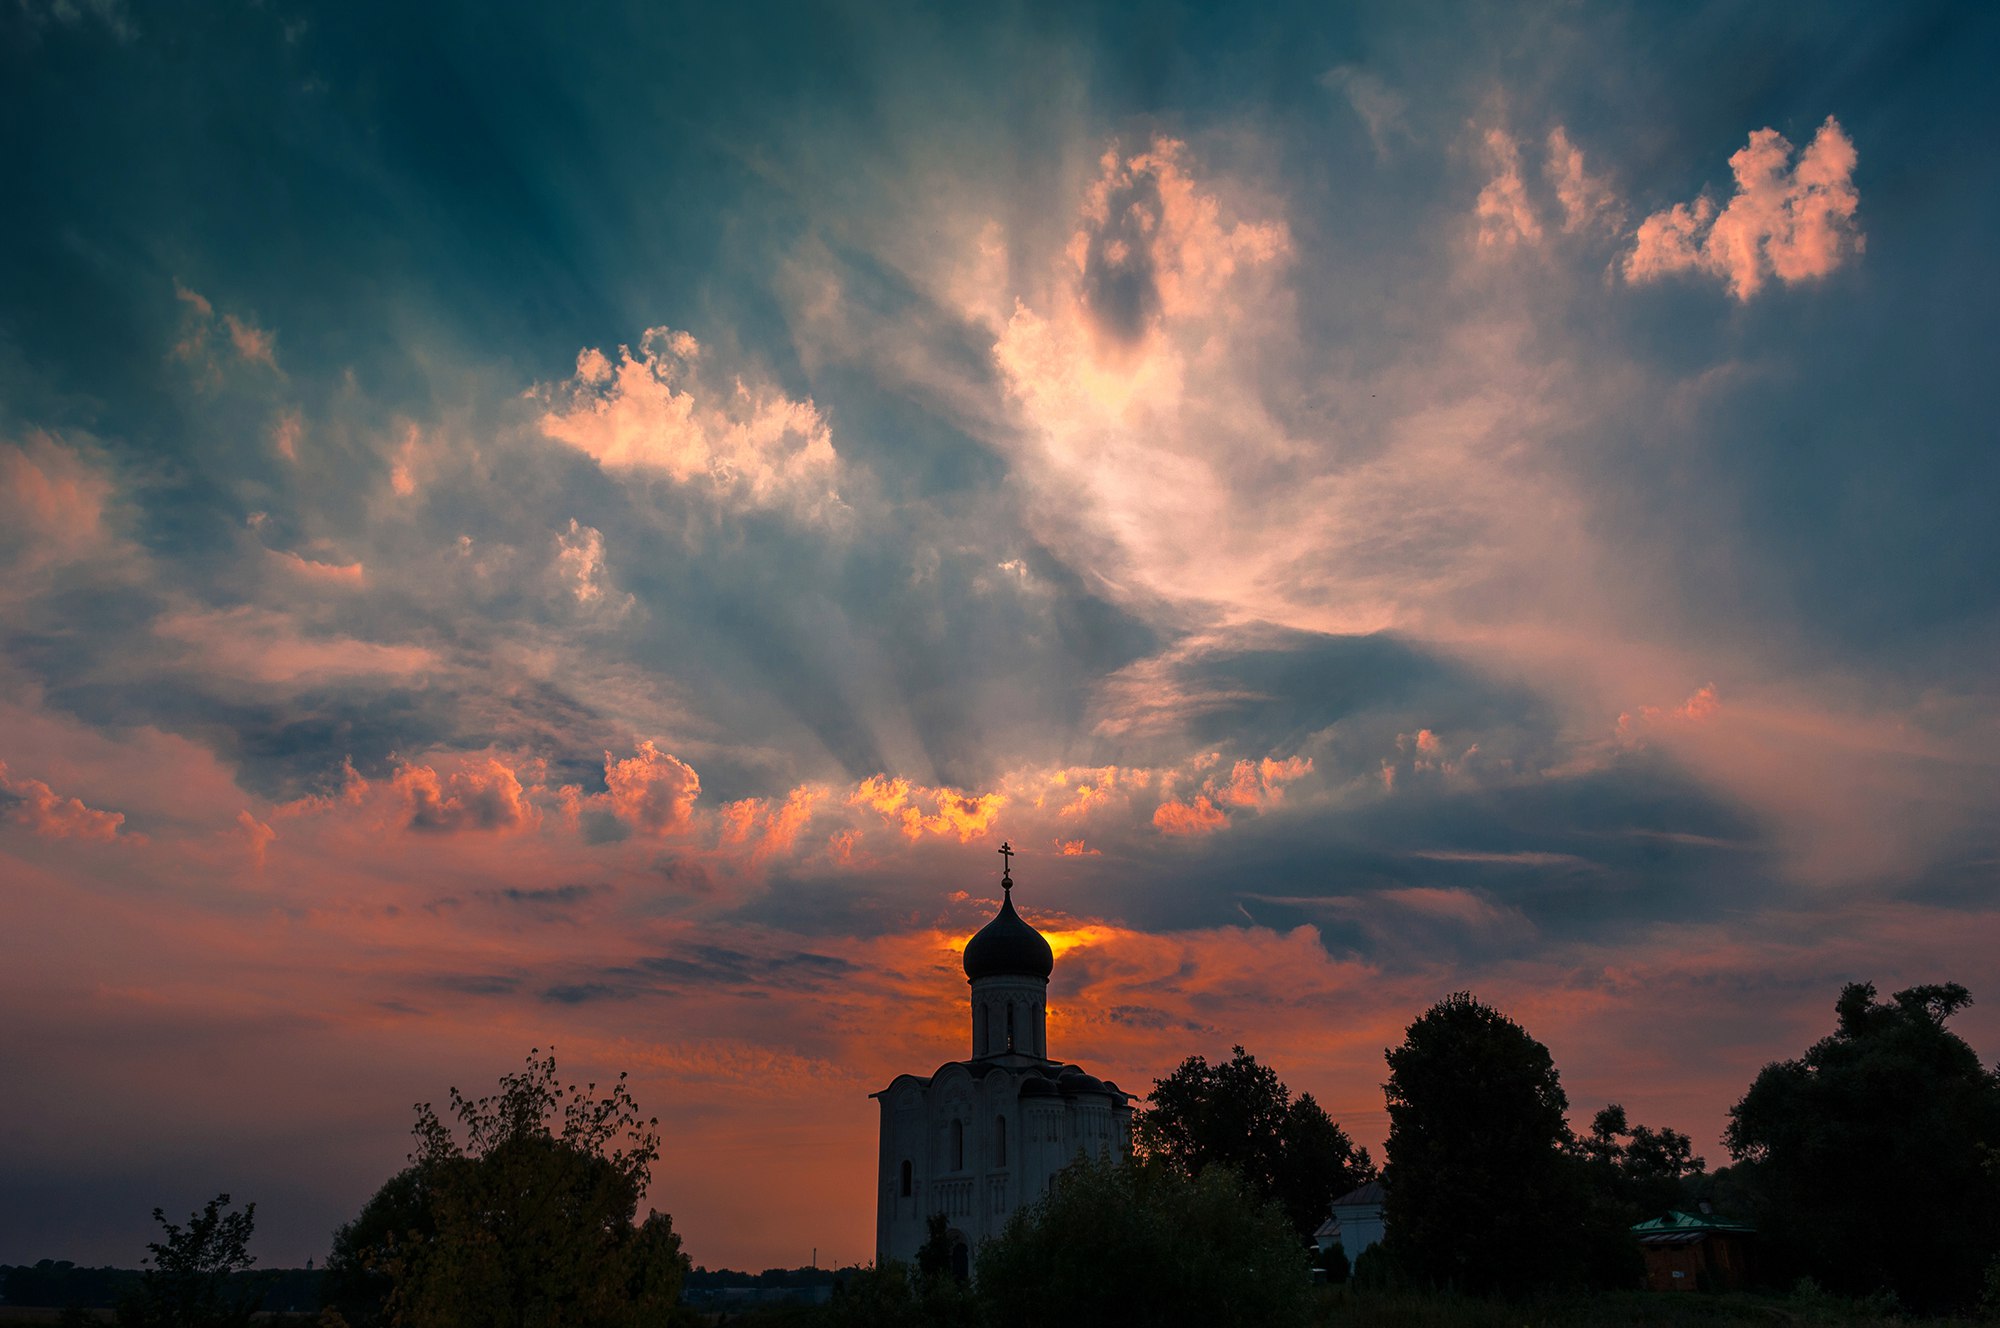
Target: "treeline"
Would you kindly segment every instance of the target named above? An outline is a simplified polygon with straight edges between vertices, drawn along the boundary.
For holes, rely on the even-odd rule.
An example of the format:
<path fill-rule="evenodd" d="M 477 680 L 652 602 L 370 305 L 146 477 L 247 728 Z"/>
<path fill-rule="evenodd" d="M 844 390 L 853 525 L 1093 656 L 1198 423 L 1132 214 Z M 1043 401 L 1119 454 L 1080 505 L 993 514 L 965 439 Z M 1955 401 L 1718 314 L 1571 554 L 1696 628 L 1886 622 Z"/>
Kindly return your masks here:
<path fill-rule="evenodd" d="M 45 1259 L 33 1265 L 0 1265 L 0 1303 L 8 1306 L 114 1308 L 133 1297 L 143 1288 L 143 1270 L 111 1267 L 80 1267 L 71 1262 Z M 227 1288 L 231 1299 L 242 1299 L 256 1310 L 271 1312 L 317 1312 L 323 1271 L 315 1268 L 251 1269 L 230 1274 Z"/>
<path fill-rule="evenodd" d="M 1796 1058 L 1766 1065 L 1732 1109 L 1724 1142 L 1733 1164 L 1710 1174 L 1686 1134 L 1633 1123 L 1612 1103 L 1579 1132 L 1549 1050 L 1503 1013 L 1461 992 L 1423 1012 L 1386 1056 L 1389 1132 L 1381 1168 L 1307 1095 L 1296 1095 L 1241 1047 L 1221 1065 L 1193 1056 L 1153 1085 L 1128 1161 L 1081 1162 L 979 1249 L 972 1279 L 955 1278 L 951 1232 L 939 1216 L 913 1268 L 692 1270 L 666 1214 L 636 1214 L 661 1146 L 656 1120 L 641 1117 L 621 1077 L 607 1093 L 558 1080 L 554 1058 L 536 1053 L 490 1097 L 450 1096 L 449 1120 L 420 1104 L 411 1159 L 337 1232 L 324 1270 L 250 1271 L 251 1205 L 236 1211 L 222 1194 L 181 1225 L 154 1211 L 164 1233 L 140 1274 L 55 1264 L 5 1270 L 8 1303 L 115 1304 L 131 1328 L 233 1328 L 259 1309 L 304 1308 L 317 1277 L 321 1328 L 634 1328 L 690 1322 L 682 1293 L 812 1291 L 828 1303 L 760 1312 L 764 1321 L 841 1328 L 1063 1328 L 1087 1320 L 1142 1326 L 1400 1322 L 1397 1297 L 1457 1297 L 1463 1305 L 1539 1300 L 1549 1321 L 1581 1322 L 1550 1299 L 1634 1290 L 1642 1262 L 1630 1226 L 1672 1210 L 1707 1206 L 1755 1225 L 1759 1275 L 1767 1285 L 1866 1300 L 1881 1311 L 2000 1313 L 2000 1069 L 1988 1069 L 1946 1023 L 1971 999 L 1956 983 L 1908 988 L 1881 1002 L 1870 984 L 1850 984 L 1835 1003 L 1835 1029 Z M 1311 1286 L 1312 1235 L 1339 1193 L 1378 1176 L 1386 1188 L 1386 1238 L 1361 1254 L 1337 1292 Z M 1349 1271 L 1337 1248 L 1325 1269 L 1337 1281 Z"/>

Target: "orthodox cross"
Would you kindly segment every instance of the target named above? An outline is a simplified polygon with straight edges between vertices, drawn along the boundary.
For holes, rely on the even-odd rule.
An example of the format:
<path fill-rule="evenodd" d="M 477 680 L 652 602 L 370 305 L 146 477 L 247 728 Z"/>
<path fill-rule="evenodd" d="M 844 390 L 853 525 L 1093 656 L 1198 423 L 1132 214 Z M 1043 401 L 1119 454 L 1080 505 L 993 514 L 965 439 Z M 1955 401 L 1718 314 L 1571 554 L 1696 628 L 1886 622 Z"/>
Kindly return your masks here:
<path fill-rule="evenodd" d="M 997 850 L 1003 857 L 1003 888 L 1011 891 L 1011 857 L 1015 851 L 1011 849 L 1011 844 L 1004 840 L 1002 846 Z"/>

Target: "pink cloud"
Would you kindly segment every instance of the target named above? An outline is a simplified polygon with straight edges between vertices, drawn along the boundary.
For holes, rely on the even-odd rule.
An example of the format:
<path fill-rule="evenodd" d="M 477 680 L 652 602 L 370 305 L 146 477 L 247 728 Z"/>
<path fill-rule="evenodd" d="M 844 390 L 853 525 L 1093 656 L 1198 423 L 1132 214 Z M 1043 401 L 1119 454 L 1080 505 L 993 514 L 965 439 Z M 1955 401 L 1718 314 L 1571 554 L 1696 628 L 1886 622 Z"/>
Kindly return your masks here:
<path fill-rule="evenodd" d="M 1563 229 L 1565 233 L 1594 230 L 1616 230 L 1623 224 L 1624 210 L 1607 181 L 1587 171 L 1583 152 L 1571 142 L 1564 127 L 1559 125 L 1548 135 L 1545 173 L 1549 184 L 1555 191 L 1564 213 Z"/>
<path fill-rule="evenodd" d="M 602 795 L 610 810 L 622 821 L 649 835 L 666 835 L 688 827 L 701 784 L 694 768 L 673 755 L 659 750 L 651 740 L 641 740 L 634 756 L 620 760 L 605 752 L 606 794 Z"/>
<path fill-rule="evenodd" d="M 390 788 L 401 801 L 409 828 L 422 831 L 454 832 L 470 830 L 507 832 L 533 828 L 541 818 L 514 770 L 491 756 L 443 777 L 431 766 L 400 764 L 390 782 Z"/>
<path fill-rule="evenodd" d="M 346 563 L 332 563 L 309 559 L 290 551 L 267 550 L 267 552 L 286 573 L 315 584 L 339 587 L 358 587 L 366 583 L 365 567 L 360 562 Z"/>
<path fill-rule="evenodd" d="M 11 775 L 5 762 L 0 763 L 0 816 L 26 826 L 34 833 L 47 838 L 107 841 L 116 838 L 125 819 L 124 813 L 93 810 L 76 797 L 63 797 L 55 793 L 45 781 L 26 778 L 16 779 Z"/>
<path fill-rule="evenodd" d="M 274 339 L 271 333 L 233 315 L 225 315 L 224 320 L 232 347 L 241 359 L 262 363 L 275 370 Z"/>
<path fill-rule="evenodd" d="M 1502 130 L 1496 128 L 1486 131 L 1485 146 L 1496 172 L 1480 192 L 1475 204 L 1475 215 L 1478 221 L 1477 244 L 1482 249 L 1510 248 L 1518 244 L 1536 245 L 1542 240 L 1542 226 L 1529 201 L 1520 168 L 1520 154 L 1517 142 Z"/>
<path fill-rule="evenodd" d="M 1641 224 L 1622 270 L 1630 283 L 1641 283 L 1682 271 L 1703 271 L 1722 278 L 1738 301 L 1748 300 L 1771 277 L 1786 285 L 1826 276 L 1864 248 L 1865 238 L 1854 222 L 1860 196 L 1852 180 L 1857 151 L 1831 115 L 1793 164 L 1793 145 L 1773 128 L 1752 132 L 1747 145 L 1730 157 L 1736 192 L 1719 208 L 1708 194 L 1650 215 Z"/>
<path fill-rule="evenodd" d="M 738 378 L 729 392 L 709 392 L 700 381 L 701 346 L 690 334 L 659 326 L 646 331 L 637 352 L 621 345 L 615 362 L 594 347 L 580 352 L 572 378 L 533 394 L 547 407 L 540 421 L 545 434 L 593 457 L 609 471 L 661 474 L 682 485 L 701 480 L 719 495 L 729 495 L 756 506 L 790 505 L 805 513 L 821 515 L 840 504 L 834 481 L 837 461 L 829 425 L 810 400 L 793 400 L 773 388 L 754 389 Z"/>

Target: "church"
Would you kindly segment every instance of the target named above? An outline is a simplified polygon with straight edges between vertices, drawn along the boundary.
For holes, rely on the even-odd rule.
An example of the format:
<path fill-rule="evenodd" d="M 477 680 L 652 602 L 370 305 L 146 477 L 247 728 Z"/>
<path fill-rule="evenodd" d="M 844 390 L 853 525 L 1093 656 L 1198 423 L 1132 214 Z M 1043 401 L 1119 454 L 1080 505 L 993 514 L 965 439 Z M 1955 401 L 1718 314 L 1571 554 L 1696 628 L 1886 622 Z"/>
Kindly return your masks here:
<path fill-rule="evenodd" d="M 1127 1151 L 1132 1123 L 1131 1095 L 1079 1068 L 1050 1058 L 1046 1038 L 1047 991 L 1055 957 L 1047 940 L 1017 913 L 1012 902 L 1011 847 L 1003 843 L 1003 900 L 998 913 L 964 946 L 963 965 L 969 986 L 970 1058 L 946 1063 L 927 1076 L 903 1074 L 875 1095 L 881 1106 L 876 1261 L 914 1262 L 932 1215 L 944 1213 L 952 1237 L 954 1272 L 966 1274 L 974 1248 L 1003 1229 L 1010 1215 L 1046 1193 L 1056 1175 L 1080 1155 L 1095 1157 Z"/>

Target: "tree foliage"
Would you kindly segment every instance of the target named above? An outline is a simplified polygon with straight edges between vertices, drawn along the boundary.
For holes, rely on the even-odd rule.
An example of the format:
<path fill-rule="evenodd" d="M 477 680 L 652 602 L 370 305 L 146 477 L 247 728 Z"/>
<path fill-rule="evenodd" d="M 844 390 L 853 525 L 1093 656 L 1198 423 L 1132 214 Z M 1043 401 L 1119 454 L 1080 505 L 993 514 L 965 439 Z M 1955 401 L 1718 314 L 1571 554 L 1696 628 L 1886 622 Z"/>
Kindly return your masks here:
<path fill-rule="evenodd" d="M 641 1118 L 622 1074 L 608 1093 L 559 1082 L 554 1056 L 536 1052 L 520 1073 L 502 1076 L 498 1093 L 472 1100 L 451 1089 L 451 1110 L 465 1136 L 463 1144 L 429 1104 L 418 1105 L 411 1167 L 390 1180 L 338 1237 L 329 1280 L 353 1291 L 359 1319 L 422 1328 L 580 1326 L 614 1328 L 666 1322 L 677 1300 L 687 1266 L 669 1216 L 655 1212 L 635 1226 L 634 1217 L 660 1150 L 656 1119 Z"/>
<path fill-rule="evenodd" d="M 1911 1306 L 1932 1309 L 1970 1304 L 1979 1297 L 1988 1261 L 2000 1255 L 2000 1073 L 1988 1070 L 1945 1022 L 1971 1000 L 1965 988 L 1955 983 L 1912 987 L 1878 1003 L 1873 984 L 1846 985 L 1836 1003 L 1837 1029 L 1798 1058 L 1766 1065 L 1732 1113 L 1724 1138 L 1755 1207 L 1753 1215 L 1776 1260 L 1834 1290 L 1865 1295 L 1887 1288 Z"/>
<path fill-rule="evenodd" d="M 1300 1324 L 1308 1313 L 1310 1288 L 1306 1255 L 1279 1206 L 1262 1198 L 1228 1166 L 1208 1166 L 1197 1176 L 1159 1161 L 1112 1159 L 1080 1161 L 1061 1173 L 1048 1196 L 1015 1214 L 1001 1235 L 987 1242 L 979 1253 L 976 1285 L 993 1321 L 1025 1328 L 1068 1328 L 1077 1323 L 1115 1323 L 1136 1328 L 1175 1328 L 1187 1324 L 1276 1326 Z"/>
<path fill-rule="evenodd" d="M 1508 1017 L 1461 991 L 1434 1006 L 1409 1026 L 1404 1044 L 1386 1053 L 1390 1074 L 1385 1087 L 1390 1124 L 1384 1180 L 1386 1237 L 1398 1266 L 1417 1281 L 1477 1293 L 1545 1287 L 1575 1277 L 1583 1204 L 1566 1151 L 1573 1143 L 1565 1118 L 1567 1100 L 1548 1050 Z"/>
<path fill-rule="evenodd" d="M 247 1248 L 254 1228 L 255 1203 L 245 1205 L 241 1211 L 230 1211 L 231 1196 L 223 1192 L 207 1202 L 201 1212 L 191 1215 L 186 1227 L 167 1221 L 162 1209 L 154 1208 L 152 1216 L 164 1230 L 164 1239 L 148 1244 L 149 1255 L 137 1295 L 119 1305 L 119 1322 L 139 1328 L 239 1328 L 249 1323 L 256 1304 L 255 1294 L 230 1285 L 231 1276 L 255 1263 Z"/>
<path fill-rule="evenodd" d="M 1215 1165 L 1231 1167 L 1261 1197 L 1279 1203 L 1299 1240 L 1306 1241 L 1327 1217 L 1329 1201 L 1374 1177 L 1373 1162 L 1307 1093 L 1294 1098 L 1276 1073 L 1237 1046 L 1230 1061 L 1211 1067 L 1202 1056 L 1191 1056 L 1165 1078 L 1155 1081 L 1148 1108 L 1136 1120 L 1135 1151 L 1192 1177 Z"/>

